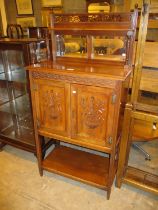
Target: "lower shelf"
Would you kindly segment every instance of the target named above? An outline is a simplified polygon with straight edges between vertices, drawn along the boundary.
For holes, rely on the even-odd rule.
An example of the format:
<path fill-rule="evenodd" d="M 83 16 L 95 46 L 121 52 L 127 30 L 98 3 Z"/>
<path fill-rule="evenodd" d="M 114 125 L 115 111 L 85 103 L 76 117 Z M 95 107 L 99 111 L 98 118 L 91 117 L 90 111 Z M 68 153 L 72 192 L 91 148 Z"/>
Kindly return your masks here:
<path fill-rule="evenodd" d="M 130 184 L 135 186 L 146 191 L 152 192 L 153 193 L 158 194 L 158 176 L 149 173 L 136 168 L 128 166 L 125 176 L 123 180 L 124 183 Z"/>
<path fill-rule="evenodd" d="M 52 172 L 71 178 L 82 182 L 87 183 L 105 190 L 107 189 L 108 182 L 109 164 L 109 158 L 104 157 L 86 152 L 63 146 L 58 146 L 60 147 L 55 147 L 55 148 L 46 158 L 43 162 L 42 164 L 42 168 L 48 171 Z"/>

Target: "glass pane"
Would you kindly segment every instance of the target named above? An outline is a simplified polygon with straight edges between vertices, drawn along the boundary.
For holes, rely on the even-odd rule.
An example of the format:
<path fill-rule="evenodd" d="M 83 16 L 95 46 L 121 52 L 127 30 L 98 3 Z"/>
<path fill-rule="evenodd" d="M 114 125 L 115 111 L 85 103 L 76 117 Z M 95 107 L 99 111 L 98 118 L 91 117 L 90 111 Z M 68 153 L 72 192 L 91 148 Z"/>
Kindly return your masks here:
<path fill-rule="evenodd" d="M 0 52 L 0 113 L 1 117 L 0 126 L 0 135 L 13 139 L 17 141 L 26 142 L 32 144 L 34 136 L 33 134 L 33 130 L 32 117 L 30 103 L 29 94 L 27 93 L 27 89 L 26 72 L 24 68 L 24 64 L 23 53 L 22 51 L 14 50 L 5 50 Z"/>
<path fill-rule="evenodd" d="M 131 166 L 152 174 L 158 175 L 158 152 L 157 154 L 158 148 L 158 125 L 153 122 L 149 122 L 135 119 L 134 122 L 134 129 L 133 134 L 131 147 L 130 152 L 129 161 L 129 165 Z"/>
<path fill-rule="evenodd" d="M 39 42 L 38 42 L 36 46 L 36 50 L 37 62 L 41 62 L 47 60 L 47 47 L 45 41 L 41 41 Z"/>
<path fill-rule="evenodd" d="M 150 14 L 150 19 L 149 19 L 147 35 L 145 45 L 144 52 L 143 65 L 141 78 L 139 90 L 138 95 L 138 102 L 145 104 L 152 105 L 158 105 L 158 61 L 157 57 L 158 47 L 158 39 L 157 41 L 158 33 L 158 29 L 153 27 L 155 26 L 153 25 L 157 24 L 158 20 L 156 17 L 156 20 L 153 13 L 152 16 Z"/>
<path fill-rule="evenodd" d="M 12 96 L 9 96 L 15 98 L 26 93 L 26 72 L 24 68 L 24 65 L 23 54 L 21 51 L 11 50 L 5 50 L 7 51 L 3 51 L 2 55 L 5 63 L 5 70 L 3 74 L 1 74 L 1 80 L 7 81 L 7 85 L 10 91 L 9 91 Z"/>
<path fill-rule="evenodd" d="M 100 36 L 96 37 L 93 37 L 92 44 L 93 42 L 93 55 L 92 57 L 96 59 L 116 60 L 121 61 L 125 61 L 126 57 L 126 42 L 125 37 L 117 37 Z"/>
<path fill-rule="evenodd" d="M 8 101 L 9 101 L 7 87 L 7 83 L 4 78 L 5 78 L 4 68 L 3 63 L 3 58 L 1 50 L 0 52 L 0 105 Z"/>
<path fill-rule="evenodd" d="M 86 37 L 84 36 L 78 36 L 66 35 L 62 36 L 60 35 L 56 35 L 56 56 L 73 57 L 86 57 L 87 48 L 87 44 Z"/>
<path fill-rule="evenodd" d="M 32 117 L 30 108 L 30 104 L 28 95 L 24 95 L 13 100 L 0 106 L 0 114 L 1 112 L 5 120 L 2 120 L 1 124 L 0 122 L 1 131 L 1 135 L 4 135 L 8 137 L 8 138 L 20 140 L 24 142 L 26 141 L 26 142 L 30 141 L 31 144 L 33 137 L 33 130 Z"/>
<path fill-rule="evenodd" d="M 131 143 L 129 159 L 128 165 L 133 167 L 128 167 L 127 173 L 130 178 L 142 185 L 146 185 L 146 189 L 155 188 L 157 189 L 158 185 L 158 129 L 158 125 L 155 120 L 155 122 L 147 121 L 151 119 L 150 116 L 147 117 L 144 115 L 144 120 L 134 119 L 134 124 Z M 149 19 L 148 27 L 148 31 L 144 50 L 143 48 L 144 58 L 140 57 L 140 62 L 143 62 L 143 66 L 141 70 L 141 75 L 140 85 L 138 89 L 138 96 L 137 100 L 139 103 L 143 103 L 143 107 L 144 111 L 141 112 L 142 115 L 146 113 L 151 114 L 148 112 L 155 112 L 148 105 L 152 105 L 156 108 L 158 104 L 158 61 L 157 57 L 158 47 L 157 37 L 158 33 L 158 29 L 152 27 L 156 26 L 156 22 L 150 21 Z M 157 116 L 157 114 L 154 115 Z"/>

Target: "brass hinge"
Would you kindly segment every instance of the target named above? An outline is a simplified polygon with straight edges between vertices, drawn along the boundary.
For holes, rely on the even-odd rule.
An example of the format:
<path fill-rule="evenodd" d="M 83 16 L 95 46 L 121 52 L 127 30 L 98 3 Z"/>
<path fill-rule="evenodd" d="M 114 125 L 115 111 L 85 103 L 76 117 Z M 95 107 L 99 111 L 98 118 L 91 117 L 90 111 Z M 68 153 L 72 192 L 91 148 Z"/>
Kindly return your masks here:
<path fill-rule="evenodd" d="M 110 136 L 108 139 L 108 143 L 111 144 L 113 143 L 113 138 Z"/>
<path fill-rule="evenodd" d="M 32 90 L 35 91 L 39 90 L 38 89 L 38 86 L 35 82 L 32 86 Z"/>
<path fill-rule="evenodd" d="M 36 120 L 37 128 L 41 127 L 40 126 L 40 121 L 38 119 Z"/>
<path fill-rule="evenodd" d="M 116 103 L 117 96 L 118 95 L 114 94 L 113 93 L 111 103 L 114 104 Z"/>

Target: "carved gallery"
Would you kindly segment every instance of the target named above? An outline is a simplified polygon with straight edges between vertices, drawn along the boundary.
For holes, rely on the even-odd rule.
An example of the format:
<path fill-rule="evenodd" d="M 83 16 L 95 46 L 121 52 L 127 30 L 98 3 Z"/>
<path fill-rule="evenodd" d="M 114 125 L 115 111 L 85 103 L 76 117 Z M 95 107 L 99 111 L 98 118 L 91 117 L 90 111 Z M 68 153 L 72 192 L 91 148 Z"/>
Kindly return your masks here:
<path fill-rule="evenodd" d="M 92 210 L 103 210 L 107 209 L 118 210 L 129 209 L 140 210 L 158 210 L 158 0 L 5 0 L 0 0 L 0 7 L 0 210 Z"/>

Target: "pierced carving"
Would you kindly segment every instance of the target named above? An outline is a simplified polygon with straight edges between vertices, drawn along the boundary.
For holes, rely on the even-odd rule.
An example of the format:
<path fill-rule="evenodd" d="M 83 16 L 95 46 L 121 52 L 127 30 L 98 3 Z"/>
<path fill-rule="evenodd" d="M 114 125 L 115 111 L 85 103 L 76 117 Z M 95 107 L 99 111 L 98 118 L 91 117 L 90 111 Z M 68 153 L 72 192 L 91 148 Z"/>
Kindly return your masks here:
<path fill-rule="evenodd" d="M 81 114 L 83 115 L 83 119 L 86 126 L 90 129 L 94 129 L 98 127 L 102 124 L 103 121 L 105 121 L 104 115 L 105 111 L 105 102 L 100 100 L 99 99 L 92 96 L 90 98 L 86 97 L 87 98 L 83 97 L 81 99 L 81 107 L 83 108 L 83 112 Z"/>
<path fill-rule="evenodd" d="M 132 14 L 127 15 L 127 14 L 116 13 L 118 14 L 112 13 L 107 14 L 103 13 L 98 13 L 94 14 L 72 14 L 70 15 L 66 14 L 54 15 L 54 23 L 74 23 L 95 22 L 116 22 L 131 21 L 132 19 Z"/>
<path fill-rule="evenodd" d="M 52 119 L 55 120 L 59 118 L 60 115 L 61 117 L 62 111 L 62 98 L 61 94 L 58 93 L 53 90 L 48 90 L 44 93 L 43 97 L 44 105 L 44 117 L 46 112 L 47 113 L 49 114 L 47 116 Z"/>
<path fill-rule="evenodd" d="M 32 77 L 35 79 L 41 78 L 57 80 L 57 81 L 61 81 L 73 83 L 77 83 L 81 84 L 92 85 L 98 86 L 111 88 L 115 88 L 116 86 L 116 85 L 115 81 L 110 80 L 106 78 L 88 78 L 74 75 L 64 75 L 51 73 L 37 72 L 32 72 Z"/>

